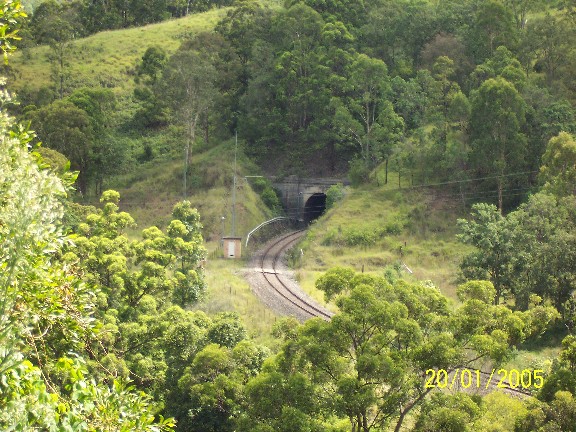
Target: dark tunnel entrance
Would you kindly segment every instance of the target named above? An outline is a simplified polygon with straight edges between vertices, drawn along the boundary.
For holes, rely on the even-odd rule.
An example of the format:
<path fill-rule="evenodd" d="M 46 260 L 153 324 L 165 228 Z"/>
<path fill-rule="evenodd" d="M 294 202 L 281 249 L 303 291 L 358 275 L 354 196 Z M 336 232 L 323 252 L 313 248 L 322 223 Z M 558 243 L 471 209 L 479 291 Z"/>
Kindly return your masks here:
<path fill-rule="evenodd" d="M 321 216 L 324 212 L 326 208 L 326 195 L 323 193 L 315 193 L 307 200 L 304 207 L 303 220 L 307 224 Z"/>

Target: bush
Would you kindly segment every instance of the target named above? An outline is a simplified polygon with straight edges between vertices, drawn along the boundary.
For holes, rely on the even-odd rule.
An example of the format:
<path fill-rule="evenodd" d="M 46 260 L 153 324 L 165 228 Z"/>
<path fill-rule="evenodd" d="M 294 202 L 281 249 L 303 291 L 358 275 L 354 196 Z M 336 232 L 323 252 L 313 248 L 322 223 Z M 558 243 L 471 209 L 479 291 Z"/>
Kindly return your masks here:
<path fill-rule="evenodd" d="M 369 178 L 369 171 L 364 162 L 360 159 L 356 159 L 351 161 L 348 175 L 350 181 L 353 186 L 358 186 L 367 182 Z"/>
<path fill-rule="evenodd" d="M 266 178 L 261 177 L 259 178 L 255 178 L 251 183 L 251 187 L 254 191 L 260 195 L 260 197 L 266 206 L 274 211 L 280 210 L 281 206 L 280 200 L 277 193 L 270 183 Z"/>
<path fill-rule="evenodd" d="M 351 229 L 344 232 L 343 237 L 344 243 L 348 246 L 370 246 L 375 244 L 377 239 L 377 233 L 373 230 L 367 230 Z"/>
<path fill-rule="evenodd" d="M 393 235 L 399 235 L 401 234 L 404 227 L 404 223 L 402 221 L 398 220 L 394 220 L 389 222 L 388 222 L 384 228 L 384 234 Z"/>
<path fill-rule="evenodd" d="M 264 178 L 256 178 L 252 181 L 251 185 L 253 190 L 259 194 L 260 194 L 269 186 L 268 181 Z"/>
<path fill-rule="evenodd" d="M 265 205 L 272 210 L 278 210 L 281 206 L 280 201 L 275 191 L 272 187 L 268 186 L 261 192 L 260 196 Z"/>
<path fill-rule="evenodd" d="M 330 229 L 329 231 L 321 242 L 321 245 L 325 246 L 329 246 L 334 244 L 338 244 L 341 239 L 339 233 L 336 229 Z"/>
<path fill-rule="evenodd" d="M 335 203 L 343 199 L 345 194 L 344 191 L 344 187 L 342 183 L 338 183 L 338 184 L 330 186 L 330 187 L 326 192 L 326 208 L 327 210 L 333 207 Z"/>

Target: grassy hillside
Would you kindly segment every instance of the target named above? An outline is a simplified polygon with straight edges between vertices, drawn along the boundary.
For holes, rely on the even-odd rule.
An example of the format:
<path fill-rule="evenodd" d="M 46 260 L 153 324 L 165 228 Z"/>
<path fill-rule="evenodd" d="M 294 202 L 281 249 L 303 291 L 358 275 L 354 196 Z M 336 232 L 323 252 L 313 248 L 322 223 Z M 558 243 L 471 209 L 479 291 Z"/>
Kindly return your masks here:
<path fill-rule="evenodd" d="M 455 298 L 455 288 L 457 284 L 458 264 L 461 258 L 470 249 L 457 241 L 455 236 L 458 231 L 456 224 L 457 219 L 466 215 L 464 207 L 456 200 L 445 198 L 448 193 L 442 190 L 398 188 L 396 173 L 390 173 L 388 185 L 369 185 L 359 188 L 348 188 L 344 199 L 339 202 L 314 224 L 302 245 L 304 257 L 297 265 L 301 284 L 318 299 L 322 299 L 322 293 L 315 291 L 314 282 L 321 273 L 333 266 L 351 267 L 356 271 L 407 278 L 413 280 L 429 280 L 450 298 Z"/>
<path fill-rule="evenodd" d="M 222 216 L 224 216 L 224 234 L 229 235 L 231 222 L 234 149 L 234 141 L 228 141 L 206 150 L 195 154 L 192 158 L 186 199 L 190 200 L 200 213 L 204 227 L 204 235 L 207 241 L 217 242 L 222 234 Z M 140 226 L 163 225 L 169 220 L 171 210 L 175 202 L 183 199 L 183 160 L 153 160 L 144 164 L 137 170 L 110 180 L 106 187 L 121 191 L 123 210 L 130 212 Z M 256 225 L 271 216 L 271 210 L 264 205 L 257 194 L 249 186 L 243 176 L 257 173 L 255 166 L 240 154 L 238 158 L 237 193 L 237 235 L 243 235 Z"/>
<path fill-rule="evenodd" d="M 185 35 L 211 29 L 226 13 L 227 7 L 142 27 L 103 32 L 72 42 L 70 56 L 71 82 L 74 87 L 89 86 L 114 88 L 118 96 L 127 95 L 132 91 L 134 68 L 148 47 L 156 45 L 163 47 L 168 53 L 174 52 Z M 16 89 L 24 87 L 25 82 L 34 89 L 50 83 L 49 47 L 44 46 L 20 50 L 11 59 L 11 67 L 17 71 L 14 85 Z"/>

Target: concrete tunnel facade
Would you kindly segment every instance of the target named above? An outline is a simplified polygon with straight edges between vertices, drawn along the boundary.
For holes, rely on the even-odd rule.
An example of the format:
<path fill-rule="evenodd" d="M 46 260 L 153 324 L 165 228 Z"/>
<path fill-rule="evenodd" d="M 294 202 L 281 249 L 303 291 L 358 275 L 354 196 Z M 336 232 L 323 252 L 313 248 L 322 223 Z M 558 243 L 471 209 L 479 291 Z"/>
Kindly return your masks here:
<path fill-rule="evenodd" d="M 326 192 L 331 186 L 339 183 L 348 184 L 348 180 L 327 178 L 299 178 L 296 176 L 291 176 L 281 180 L 271 179 L 273 185 L 279 193 L 281 202 L 288 216 L 309 223 L 322 215 L 326 208 Z"/>

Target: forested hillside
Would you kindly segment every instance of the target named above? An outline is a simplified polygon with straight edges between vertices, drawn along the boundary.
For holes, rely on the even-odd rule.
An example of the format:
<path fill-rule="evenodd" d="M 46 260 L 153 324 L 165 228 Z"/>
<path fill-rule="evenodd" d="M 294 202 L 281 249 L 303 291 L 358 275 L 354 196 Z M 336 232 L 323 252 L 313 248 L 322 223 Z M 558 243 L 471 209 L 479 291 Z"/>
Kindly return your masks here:
<path fill-rule="evenodd" d="M 383 161 L 417 184 L 447 181 L 470 201 L 485 198 L 501 207 L 512 208 L 536 183 L 536 176 L 547 141 L 561 131 L 574 133 L 574 10 L 570 2 L 505 1 L 429 2 L 402 1 L 333 3 L 291 2 L 281 8 L 245 1 L 228 10 L 198 16 L 216 24 L 185 27 L 173 34 L 177 20 L 149 28 L 157 37 L 136 42 L 120 33 L 108 33 L 104 38 L 77 40 L 78 35 L 54 32 L 68 16 L 57 9 L 32 15 L 28 30 L 35 36 L 25 41 L 26 52 L 14 62 L 14 72 L 22 103 L 20 109 L 41 134 L 46 145 L 66 154 L 75 169 L 81 169 L 79 189 L 85 194 L 90 185 L 98 196 L 102 181 L 95 172 L 106 177 L 127 168 L 117 164 L 183 150 L 174 143 L 185 139 L 197 145 L 211 145 L 238 132 L 246 152 L 271 171 L 264 162 L 274 158 L 274 174 L 311 173 L 326 175 L 350 171 L 351 179 L 364 182 L 373 168 Z M 73 154 L 52 140 L 50 126 L 72 104 L 75 108 L 74 121 L 85 142 L 92 142 L 90 154 Z M 80 101 L 86 86 L 99 88 L 98 114 Z M 122 146 L 102 143 L 103 125 Z M 43 110 L 52 110 L 54 120 L 46 119 Z M 30 40 L 49 46 L 34 49 Z M 93 44 L 101 44 L 115 52 L 103 51 Z M 101 116 L 115 110 L 114 119 Z"/>
<path fill-rule="evenodd" d="M 6 57 L 0 120 L 0 430 L 171 431 L 573 431 L 576 426 L 576 235 L 576 7 L 571 0 L 407 0 L 165 1 L 27 1 L 27 17 L 17 0 L 0 2 L 0 45 Z M 225 234 L 232 186 L 241 196 L 242 229 L 283 210 L 270 182 L 259 175 L 348 176 L 353 186 L 330 189 L 327 216 L 316 221 L 291 261 L 336 313 L 330 321 L 276 319 L 268 337 L 253 338 L 245 318 L 229 310 L 206 314 L 207 280 L 224 285 L 233 299 L 231 282 L 206 277 L 208 242 Z M 517 355 L 543 346 L 552 354 L 525 361 Z M 492 393 L 499 381 L 523 394 Z M 419 263 L 411 277 L 404 270 L 409 258 Z"/>

